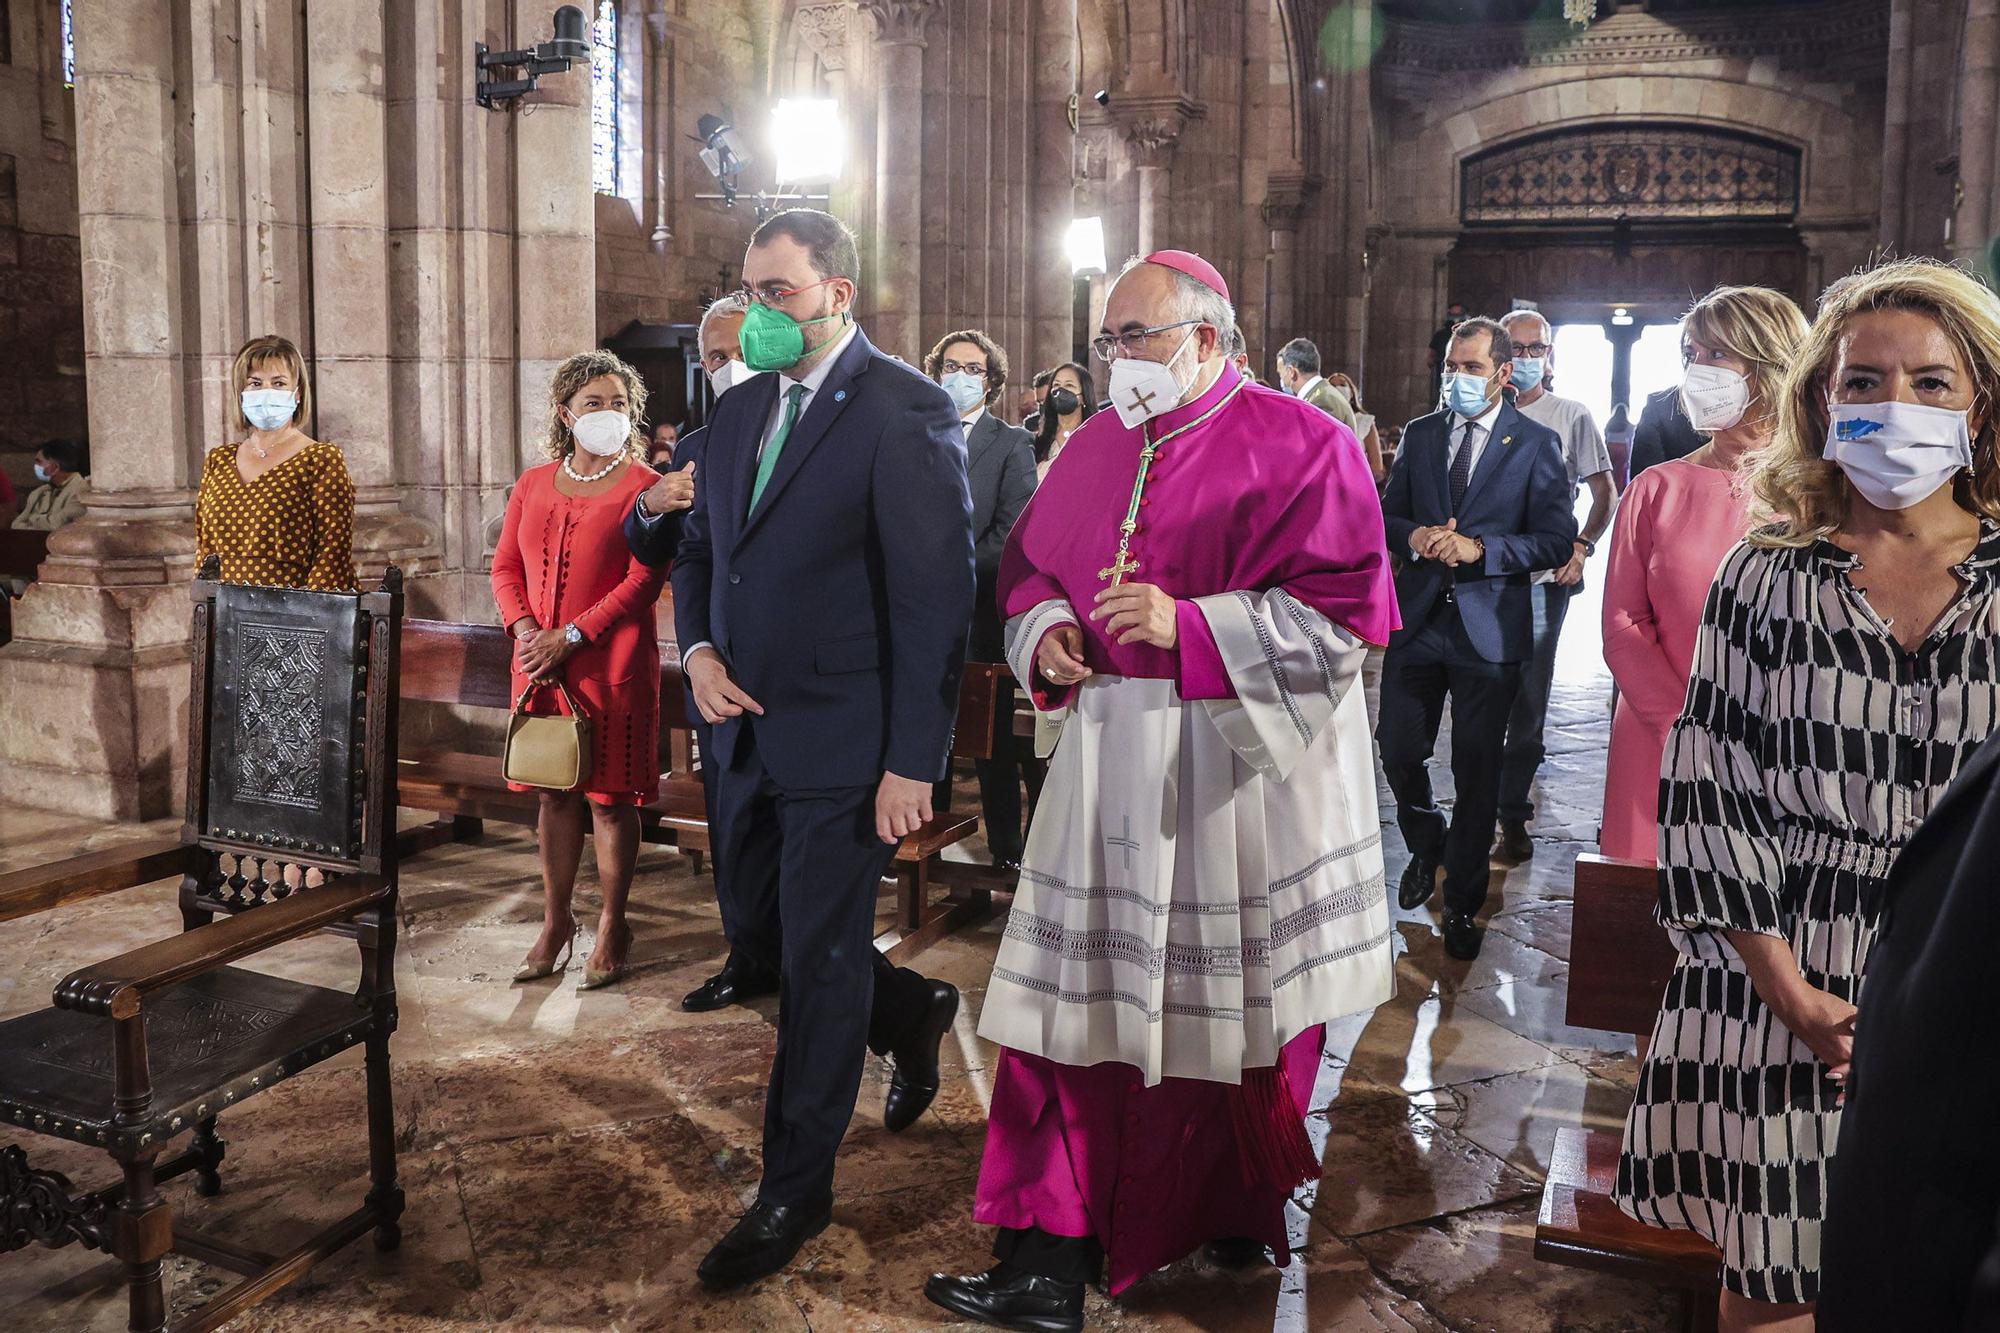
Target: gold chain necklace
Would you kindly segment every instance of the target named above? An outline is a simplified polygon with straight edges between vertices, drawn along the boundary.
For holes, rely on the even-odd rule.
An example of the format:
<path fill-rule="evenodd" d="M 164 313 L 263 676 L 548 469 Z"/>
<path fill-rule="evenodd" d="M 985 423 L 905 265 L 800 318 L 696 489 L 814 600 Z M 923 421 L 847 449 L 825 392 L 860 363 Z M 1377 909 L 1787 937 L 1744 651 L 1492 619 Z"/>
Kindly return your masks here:
<path fill-rule="evenodd" d="M 1117 552 L 1112 565 L 1099 571 L 1099 577 L 1110 581 L 1111 586 L 1118 586 L 1141 567 L 1130 555 L 1130 542 L 1138 526 L 1138 518 L 1153 461 L 1164 444 L 1204 425 L 1228 406 L 1249 381 L 1240 378 L 1214 406 L 1196 418 L 1156 439 L 1150 438 L 1150 423 L 1147 423 L 1147 442 L 1141 453 L 1126 517 L 1121 525 Z"/>

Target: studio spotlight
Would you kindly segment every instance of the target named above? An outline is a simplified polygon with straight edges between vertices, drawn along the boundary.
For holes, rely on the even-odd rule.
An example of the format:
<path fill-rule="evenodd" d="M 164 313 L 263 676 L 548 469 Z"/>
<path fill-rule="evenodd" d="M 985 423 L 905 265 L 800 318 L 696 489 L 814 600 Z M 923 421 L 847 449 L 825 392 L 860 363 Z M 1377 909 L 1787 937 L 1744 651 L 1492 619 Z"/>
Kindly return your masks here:
<path fill-rule="evenodd" d="M 583 12 L 576 5 L 562 5 L 553 15 L 553 38 L 528 49 L 493 52 L 483 43 L 475 43 L 476 103 L 489 110 L 512 104 L 536 88 L 540 75 L 568 71 L 574 62 L 590 60 L 591 48 Z M 520 69 L 520 78 L 498 79 L 497 71 Z"/>
<path fill-rule="evenodd" d="M 1101 218 L 1096 216 L 1074 218 L 1067 233 L 1066 246 L 1073 274 L 1103 273 L 1106 269 L 1105 237 Z"/>
<path fill-rule="evenodd" d="M 692 138 L 703 145 L 698 157 L 717 182 L 725 204 L 733 205 L 737 194 L 737 180 L 750 158 L 733 126 L 713 114 L 704 114 L 698 118 L 696 134 Z"/>
<path fill-rule="evenodd" d="M 774 152 L 776 177 L 779 185 L 830 182 L 841 176 L 846 139 L 837 101 L 818 99 L 785 99 L 778 102 L 771 117 L 771 139 Z"/>

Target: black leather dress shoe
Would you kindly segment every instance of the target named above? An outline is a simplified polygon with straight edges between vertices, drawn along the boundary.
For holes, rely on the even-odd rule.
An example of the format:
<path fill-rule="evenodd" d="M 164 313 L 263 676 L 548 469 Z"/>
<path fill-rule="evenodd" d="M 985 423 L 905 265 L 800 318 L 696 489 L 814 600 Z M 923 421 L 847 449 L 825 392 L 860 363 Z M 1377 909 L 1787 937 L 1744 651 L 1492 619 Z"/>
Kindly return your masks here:
<path fill-rule="evenodd" d="M 1516 864 L 1527 862 L 1533 858 L 1535 849 L 1533 840 L 1524 821 L 1503 821 L 1497 849 L 1503 859 Z"/>
<path fill-rule="evenodd" d="M 1472 961 L 1478 957 L 1483 939 L 1483 933 L 1471 916 L 1447 911 L 1443 919 L 1443 937 L 1446 953 L 1455 960 Z"/>
<path fill-rule="evenodd" d="M 1247 1237 L 1227 1237 L 1210 1241 L 1204 1248 L 1204 1255 L 1208 1262 L 1218 1267 L 1229 1269 L 1239 1269 L 1266 1262 L 1269 1257 L 1268 1247 L 1263 1243 Z"/>
<path fill-rule="evenodd" d="M 1399 883 L 1398 898 L 1399 906 L 1406 910 L 1413 910 L 1422 906 L 1428 901 L 1435 889 L 1437 862 L 1433 859 L 1422 856 L 1413 856 Z"/>
<path fill-rule="evenodd" d="M 930 1301 L 959 1315 L 986 1324 L 1027 1333 L 1079 1333 L 1083 1326 L 1084 1285 L 1033 1275 L 1003 1263 L 985 1274 L 966 1276 L 931 1275 L 924 1291 Z"/>
<path fill-rule="evenodd" d="M 721 971 L 683 998 L 682 1007 L 686 1012 L 709 1012 L 777 992 L 779 988 L 776 977 L 741 966 L 733 958 Z"/>
<path fill-rule="evenodd" d="M 920 1028 L 892 1051 L 894 1065 L 890 1086 L 885 1100 L 884 1123 L 889 1132 L 901 1132 L 911 1126 L 931 1104 L 940 1088 L 939 1051 L 944 1034 L 950 1030 L 958 1010 L 960 997 L 957 988 L 943 981 L 929 980 L 930 999 Z"/>
<path fill-rule="evenodd" d="M 831 1199 L 817 1206 L 784 1206 L 758 1201 L 705 1257 L 698 1269 L 699 1281 L 712 1290 L 726 1290 L 758 1280 L 787 1268 L 806 1241 L 824 1231 L 831 1221 Z"/>

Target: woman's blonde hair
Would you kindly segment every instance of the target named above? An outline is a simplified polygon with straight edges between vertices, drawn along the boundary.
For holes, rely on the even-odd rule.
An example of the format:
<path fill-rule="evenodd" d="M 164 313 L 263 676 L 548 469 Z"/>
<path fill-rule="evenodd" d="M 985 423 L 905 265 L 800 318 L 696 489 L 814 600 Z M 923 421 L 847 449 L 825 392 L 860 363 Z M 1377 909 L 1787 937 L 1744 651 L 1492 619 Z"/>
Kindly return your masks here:
<path fill-rule="evenodd" d="M 1756 462 L 1749 482 L 1762 511 L 1775 525 L 1751 534 L 1754 544 L 1771 547 L 1803 547 L 1828 536 L 1847 519 L 1850 492 L 1840 468 L 1822 457 L 1830 418 L 1829 392 L 1842 337 L 1858 315 L 1880 311 L 1909 311 L 1934 321 L 1957 350 L 1973 381 L 1972 415 L 1982 420 L 1973 441 L 1973 468 L 1954 482 L 1954 497 L 1969 511 L 2000 520 L 2000 468 L 1995 468 L 1996 404 L 2000 404 L 2000 296 L 1967 271 L 1926 257 L 1887 261 L 1839 279 L 1824 292 L 1817 315 L 1780 388 L 1777 436 Z"/>
<path fill-rule="evenodd" d="M 1722 351 L 1744 363 L 1751 396 L 1750 410 L 1758 414 L 1751 424 L 1767 434 L 1775 422 L 1783 377 L 1810 328 L 1804 315 L 1792 298 L 1769 288 L 1750 286 L 1721 286 L 1697 301 L 1684 317 L 1683 338 Z"/>
<path fill-rule="evenodd" d="M 557 368 L 550 385 L 547 415 L 547 425 L 543 446 L 544 453 L 552 460 L 562 460 L 575 449 L 575 440 L 567 424 L 562 421 L 561 409 L 591 381 L 602 376 L 614 376 L 623 383 L 631 425 L 625 449 L 628 458 L 643 459 L 647 443 L 644 433 L 644 413 L 647 395 L 645 383 L 637 371 L 610 350 L 599 349 L 570 356 Z"/>
<path fill-rule="evenodd" d="M 311 387 L 305 373 L 305 363 L 296 345 L 288 339 L 277 335 L 265 335 L 248 340 L 237 352 L 232 363 L 232 380 L 233 392 L 230 410 L 238 431 L 246 433 L 253 429 L 242 411 L 241 395 L 254 368 L 264 362 L 279 362 L 293 382 L 297 403 L 291 424 L 300 425 L 311 418 Z"/>

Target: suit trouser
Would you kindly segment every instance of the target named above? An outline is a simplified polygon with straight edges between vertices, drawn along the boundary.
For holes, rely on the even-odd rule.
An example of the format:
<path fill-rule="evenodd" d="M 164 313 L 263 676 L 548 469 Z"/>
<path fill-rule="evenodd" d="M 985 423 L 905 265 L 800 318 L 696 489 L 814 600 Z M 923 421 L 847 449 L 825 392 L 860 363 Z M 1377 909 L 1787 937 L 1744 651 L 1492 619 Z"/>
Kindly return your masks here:
<path fill-rule="evenodd" d="M 767 1093 L 761 1199 L 780 1205 L 816 1204 L 831 1195 L 836 1150 L 853 1114 L 867 1049 L 886 1054 L 920 1020 L 928 1001 L 928 983 L 916 972 L 892 966 L 873 945 L 876 897 L 895 850 L 875 836 L 874 786 L 805 790 L 782 789 L 764 768 L 752 729 L 745 727 L 732 761 L 717 772 L 717 859 L 725 868 L 737 926 L 731 947 L 780 975 L 778 1041 Z"/>
<path fill-rule="evenodd" d="M 996 861 L 1019 862 L 1023 851 L 1021 784 L 1022 774 L 1017 738 L 1013 734 L 1015 699 L 1011 681 L 1005 681 L 1005 688 L 995 692 L 993 756 L 973 761 L 980 791 L 982 820 L 986 830 L 989 849 Z"/>
<path fill-rule="evenodd" d="M 1561 629 L 1574 589 L 1551 583 L 1533 585 L 1533 652 L 1523 667 L 1520 687 L 1508 719 L 1501 772 L 1498 817 L 1505 821 L 1525 823 L 1534 819 L 1535 810 L 1531 795 L 1532 784 L 1545 758 L 1545 726 Z"/>
<path fill-rule="evenodd" d="M 1387 651 L 1381 679 L 1377 740 L 1385 775 L 1397 803 L 1399 828 L 1413 855 L 1439 860 L 1445 870 L 1444 902 L 1448 912 L 1476 914 L 1487 894 L 1490 850 L 1498 800 L 1500 761 L 1508 715 L 1521 682 L 1522 664 L 1489 662 L 1472 647 L 1455 603 L 1445 603 L 1413 634 Z M 1435 802 L 1428 769 L 1447 696 L 1451 701 L 1454 724 L 1451 735 L 1455 806 L 1449 822 Z"/>

